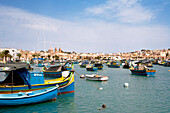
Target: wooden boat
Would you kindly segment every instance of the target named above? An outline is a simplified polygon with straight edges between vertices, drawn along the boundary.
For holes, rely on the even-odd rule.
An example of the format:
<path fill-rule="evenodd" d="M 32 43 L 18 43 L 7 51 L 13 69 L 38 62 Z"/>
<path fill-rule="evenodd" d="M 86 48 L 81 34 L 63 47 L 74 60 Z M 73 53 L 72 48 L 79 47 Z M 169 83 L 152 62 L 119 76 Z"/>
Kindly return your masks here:
<path fill-rule="evenodd" d="M 131 73 L 137 75 L 151 76 L 154 76 L 156 72 L 156 70 L 147 68 L 148 67 L 140 66 L 134 68 L 133 65 L 130 69 Z"/>
<path fill-rule="evenodd" d="M 62 72 L 62 76 L 54 79 L 46 80 L 45 81 L 43 72 L 30 72 L 26 69 L 25 68 L 21 68 L 19 69 L 18 69 L 11 71 L 7 77 L 2 81 L 0 83 L 0 94 L 7 94 L 21 92 L 19 91 L 25 92 L 38 90 L 48 88 L 56 85 L 57 83 L 59 86 L 58 90 L 59 88 L 58 94 L 62 94 L 75 92 L 74 91 L 74 71 L 64 71 Z M 13 83 L 11 79 L 11 77 L 12 79 L 12 74 L 14 75 L 13 78 Z"/>
<path fill-rule="evenodd" d="M 80 77 L 81 78 L 83 78 L 84 80 L 85 76 L 86 75 L 81 74 Z"/>
<path fill-rule="evenodd" d="M 97 71 L 98 69 L 98 68 L 91 65 L 87 65 L 86 68 L 87 71 Z"/>
<path fill-rule="evenodd" d="M 110 62 L 110 65 L 109 63 L 108 67 L 113 68 L 120 68 L 120 64 L 116 62 Z"/>
<path fill-rule="evenodd" d="M 170 67 L 170 61 L 166 61 L 163 65 L 163 66 L 168 67 Z"/>
<path fill-rule="evenodd" d="M 22 92 L 9 94 L 0 94 L 0 106 L 13 106 L 20 105 L 31 104 L 43 102 L 51 100 L 58 98 L 57 97 L 58 86 L 54 87 L 38 90 L 30 92 L 24 92 L 26 93 Z"/>
<path fill-rule="evenodd" d="M 98 68 L 99 70 L 103 69 L 103 64 L 98 62 L 96 63 L 94 63 L 94 67 Z"/>
<path fill-rule="evenodd" d="M 43 73 L 44 71 L 44 76 L 47 77 L 57 77 L 58 78 L 62 77 L 62 72 L 65 71 L 69 70 L 69 72 L 72 68 L 71 64 L 69 63 L 71 62 L 67 62 L 63 65 L 57 65 L 51 66 L 47 69 L 48 68 L 44 69 Z"/>
<path fill-rule="evenodd" d="M 85 77 L 86 80 L 90 80 L 99 81 L 107 81 L 108 80 L 108 76 L 103 76 L 96 74 L 86 74 Z"/>
<path fill-rule="evenodd" d="M 130 65 L 126 60 L 125 63 L 122 64 L 124 69 L 129 69 L 130 68 L 129 64 Z"/>
<path fill-rule="evenodd" d="M 84 61 L 80 63 L 79 64 L 80 68 L 86 68 L 86 64 L 87 65 L 90 63 L 88 61 Z"/>

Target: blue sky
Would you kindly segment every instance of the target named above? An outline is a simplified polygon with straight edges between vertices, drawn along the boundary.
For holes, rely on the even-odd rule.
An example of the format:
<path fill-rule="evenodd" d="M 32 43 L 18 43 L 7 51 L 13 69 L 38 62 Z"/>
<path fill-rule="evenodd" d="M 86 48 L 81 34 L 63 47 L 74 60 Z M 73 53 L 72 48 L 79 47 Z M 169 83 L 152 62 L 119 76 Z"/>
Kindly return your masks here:
<path fill-rule="evenodd" d="M 170 0 L 0 0 L 0 47 L 7 47 L 20 49 L 27 50 L 47 50 L 50 46 L 55 47 L 61 47 L 64 51 L 87 52 L 101 52 L 108 53 L 123 52 L 127 52 L 144 49 L 166 49 L 170 48 L 169 44 L 170 40 L 170 17 L 169 13 L 170 9 Z"/>

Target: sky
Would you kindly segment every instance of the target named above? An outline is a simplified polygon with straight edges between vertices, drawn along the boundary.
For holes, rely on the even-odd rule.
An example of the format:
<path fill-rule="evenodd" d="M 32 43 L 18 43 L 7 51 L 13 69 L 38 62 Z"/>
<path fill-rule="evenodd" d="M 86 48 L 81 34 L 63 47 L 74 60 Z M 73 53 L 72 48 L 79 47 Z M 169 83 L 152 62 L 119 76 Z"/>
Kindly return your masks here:
<path fill-rule="evenodd" d="M 61 47 L 63 51 L 71 52 L 73 51 L 81 53 L 94 53 L 99 52 L 106 53 L 129 52 L 145 49 L 155 50 L 156 49 L 166 49 L 170 48 L 170 0 L 0 0 L 0 47 L 2 48 L 6 47 L 27 50 L 47 50 L 51 47 L 53 48 L 57 47 L 57 48 Z"/>

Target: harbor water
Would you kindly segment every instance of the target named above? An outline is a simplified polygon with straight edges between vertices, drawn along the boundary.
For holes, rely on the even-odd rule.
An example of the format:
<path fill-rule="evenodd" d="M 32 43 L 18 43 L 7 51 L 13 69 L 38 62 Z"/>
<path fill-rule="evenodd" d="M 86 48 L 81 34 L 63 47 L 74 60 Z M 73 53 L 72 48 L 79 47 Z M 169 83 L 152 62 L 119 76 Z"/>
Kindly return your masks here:
<path fill-rule="evenodd" d="M 104 82 L 94 81 L 87 81 L 84 79 L 80 79 L 79 75 L 75 74 L 75 91 L 74 93 L 59 95 L 58 96 L 57 100 L 43 103 L 28 105 L 9 107 L 0 107 L 0 113 L 58 113 L 98 113 L 102 112 L 111 113 L 170 113 L 170 71 L 170 67 L 165 67 L 157 65 L 153 67 L 156 71 L 155 77 L 140 76 L 136 75 L 131 75 L 130 69 L 123 69 L 122 67 L 118 68 L 109 68 L 106 66 L 104 66 L 103 70 L 99 70 L 95 72 L 88 72 L 85 68 L 81 68 L 76 64 L 73 66 L 77 73 L 82 74 L 97 73 L 103 75 L 109 76 L 109 80 Z M 104 103 L 107 108 L 99 110 L 98 108 L 101 108 Z M 123 87 L 124 83 L 129 83 L 129 87 Z M 99 90 L 100 87 L 104 88 Z"/>

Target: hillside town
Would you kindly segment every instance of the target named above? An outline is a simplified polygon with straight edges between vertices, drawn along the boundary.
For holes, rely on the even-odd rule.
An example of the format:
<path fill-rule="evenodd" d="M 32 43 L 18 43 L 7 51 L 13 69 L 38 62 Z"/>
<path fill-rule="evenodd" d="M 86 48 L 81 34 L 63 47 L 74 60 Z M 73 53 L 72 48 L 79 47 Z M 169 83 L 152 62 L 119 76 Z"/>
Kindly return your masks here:
<path fill-rule="evenodd" d="M 47 52 L 42 50 L 40 51 L 31 51 L 19 49 L 11 48 L 0 48 L 0 62 L 11 61 L 30 61 L 34 58 L 41 58 L 45 60 L 51 61 L 60 60 L 86 60 L 84 59 L 91 60 L 96 60 L 94 59 L 103 60 L 116 60 L 127 59 L 125 60 L 134 59 L 150 59 L 150 58 L 162 60 L 170 60 L 170 48 L 168 49 L 158 50 L 160 49 L 151 50 L 143 49 L 139 51 L 128 52 L 124 53 L 123 52 L 113 53 L 105 54 L 107 53 L 77 53 L 73 51 L 74 52 L 64 52 L 59 46 L 59 50 L 57 47 L 53 48 L 50 46 Z"/>

